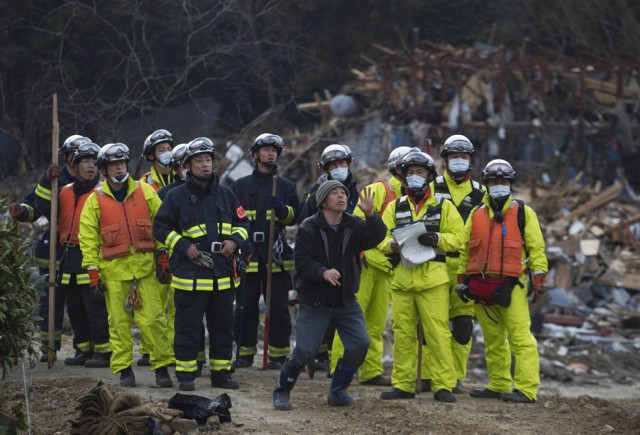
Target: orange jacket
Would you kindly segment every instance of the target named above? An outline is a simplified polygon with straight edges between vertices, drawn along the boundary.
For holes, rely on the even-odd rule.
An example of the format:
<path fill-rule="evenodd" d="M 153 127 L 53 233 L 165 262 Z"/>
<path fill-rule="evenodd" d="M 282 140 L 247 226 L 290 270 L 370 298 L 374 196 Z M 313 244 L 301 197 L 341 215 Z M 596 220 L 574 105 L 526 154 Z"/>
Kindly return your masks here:
<path fill-rule="evenodd" d="M 468 275 L 480 273 L 485 273 L 506 276 L 519 277 L 523 274 L 522 261 L 522 236 L 517 221 L 518 209 L 521 205 L 516 202 L 515 206 L 508 209 L 504 215 L 504 221 L 502 225 L 490 219 L 488 208 L 484 204 L 477 208 L 473 216 L 469 245 L 469 260 L 466 272 Z"/>
<path fill-rule="evenodd" d="M 156 249 L 152 235 L 152 223 L 150 210 L 139 182 L 138 182 L 134 192 L 122 202 L 118 202 L 100 189 L 96 189 L 98 203 L 100 208 L 100 235 L 102 243 L 101 248 L 103 259 L 108 260 L 129 255 L 133 244 L 137 252 L 151 252 Z"/>
<path fill-rule="evenodd" d="M 79 239 L 78 237 L 80 216 L 85 202 L 93 190 L 90 190 L 77 198 L 73 190 L 74 183 L 63 186 L 59 195 L 59 215 L 58 230 L 59 234 L 58 238 L 61 245 L 70 244 L 79 245 Z"/>

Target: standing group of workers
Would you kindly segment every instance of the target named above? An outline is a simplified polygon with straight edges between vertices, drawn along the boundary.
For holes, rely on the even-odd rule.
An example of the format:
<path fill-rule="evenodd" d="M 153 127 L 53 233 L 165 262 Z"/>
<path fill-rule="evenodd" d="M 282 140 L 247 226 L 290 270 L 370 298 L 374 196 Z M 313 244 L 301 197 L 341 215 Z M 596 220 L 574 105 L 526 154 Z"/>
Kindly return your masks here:
<path fill-rule="evenodd" d="M 543 295 L 547 265 L 543 238 L 535 211 L 510 195 L 517 174 L 506 160 L 492 160 L 483 168 L 481 183 L 470 179 L 475 148 L 465 136 L 453 135 L 440 149 L 446 171 L 438 177 L 434 158 L 416 148 L 400 147 L 392 151 L 387 162 L 391 178 L 373 183 L 358 192 L 350 167 L 354 156 L 346 145 L 333 144 L 324 149 L 318 166 L 324 173 L 300 205 L 294 182 L 277 174 L 277 164 L 285 145 L 281 137 L 267 132 L 257 137 L 249 151 L 255 163 L 254 172 L 225 188 L 213 171 L 214 145 L 204 136 L 174 147 L 170 132 L 158 129 L 146 139 L 142 154 L 153 166 L 138 182 L 128 175 L 129 147 L 119 142 L 100 147 L 87 138 L 72 135 L 60 149 L 65 166 L 50 165 L 33 193 L 10 209 L 12 217 L 25 222 L 50 213 L 51 179 L 60 178 L 58 240 L 60 255 L 57 295 L 67 304 L 77 354 L 64 363 L 92 367 L 111 367 L 123 386 L 135 386 L 131 328 L 134 318 L 141 334 L 139 365 L 151 365 L 159 387 L 173 387 L 167 367 L 174 364 L 179 390 L 192 391 L 205 363 L 205 326 L 208 331 L 211 386 L 236 390 L 240 385 L 230 376 L 234 369 L 253 365 L 258 343 L 259 299 L 271 284 L 268 368 L 281 371 L 272 399 L 275 409 L 291 410 L 290 394 L 301 371 L 324 367 L 330 352 L 329 405 L 344 406 L 353 400 L 346 391 L 356 374 L 360 385 L 392 386 L 380 395 L 383 400 L 415 398 L 416 389 L 433 392 L 436 401 L 455 402 L 455 394 L 462 393 L 475 318 L 484 332 L 489 383 L 485 388 L 468 392 L 473 397 L 528 403 L 535 402 L 539 380 L 537 343 L 530 331 L 528 294 Z M 394 337 L 394 364 L 390 379 L 382 374 L 382 337 L 390 304 Z M 288 297 L 294 268 L 299 305 L 295 349 L 290 349 L 291 322 Z M 394 230 L 421 222 L 412 246 L 395 242 Z M 430 250 L 430 259 L 417 264 L 405 262 L 403 250 Z M 286 226 L 299 224 L 294 250 L 285 239 Z M 236 364 L 232 364 L 234 340 L 237 346 Z"/>

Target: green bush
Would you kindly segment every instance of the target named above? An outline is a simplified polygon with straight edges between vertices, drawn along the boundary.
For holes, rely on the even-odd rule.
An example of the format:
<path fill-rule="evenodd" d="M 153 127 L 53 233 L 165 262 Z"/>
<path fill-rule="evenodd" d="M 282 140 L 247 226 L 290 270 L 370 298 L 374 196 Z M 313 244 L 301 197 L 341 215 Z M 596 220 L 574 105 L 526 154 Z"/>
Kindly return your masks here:
<path fill-rule="evenodd" d="M 16 224 L 10 219 L 0 222 L 0 366 L 2 370 L 2 380 L 6 377 L 13 367 L 24 354 L 31 355 L 37 350 L 37 342 L 34 338 L 35 325 L 38 318 L 35 304 L 37 289 L 31 282 L 30 275 L 29 260 L 25 253 L 25 247 L 20 245 L 20 238 L 17 231 Z M 6 197 L 0 197 L 0 216 L 7 216 L 8 201 Z"/>

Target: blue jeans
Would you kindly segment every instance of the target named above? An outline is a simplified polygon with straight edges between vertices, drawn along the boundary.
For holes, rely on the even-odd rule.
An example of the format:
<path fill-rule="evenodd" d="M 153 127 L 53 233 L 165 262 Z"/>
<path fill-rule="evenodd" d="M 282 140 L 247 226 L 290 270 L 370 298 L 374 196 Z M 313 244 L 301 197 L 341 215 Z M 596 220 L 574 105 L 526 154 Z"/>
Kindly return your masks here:
<path fill-rule="evenodd" d="M 296 345 L 291 358 L 286 365 L 298 373 L 308 362 L 314 359 L 322 342 L 324 334 L 330 322 L 333 321 L 340 338 L 344 345 L 344 354 L 342 358 L 344 365 L 356 369 L 361 365 L 364 360 L 370 344 L 366 329 L 363 313 L 358 303 L 354 300 L 343 307 L 316 307 L 301 303 L 296 323 Z"/>

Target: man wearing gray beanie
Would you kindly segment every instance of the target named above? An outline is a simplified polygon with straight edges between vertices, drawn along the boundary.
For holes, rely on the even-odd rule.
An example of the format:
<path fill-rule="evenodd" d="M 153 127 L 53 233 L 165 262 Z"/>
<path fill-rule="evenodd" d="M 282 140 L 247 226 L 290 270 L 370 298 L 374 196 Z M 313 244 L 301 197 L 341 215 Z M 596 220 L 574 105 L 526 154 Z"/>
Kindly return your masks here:
<path fill-rule="evenodd" d="M 297 333 L 296 346 L 291 357 L 282 368 L 277 387 L 273 393 L 273 403 L 276 410 L 291 410 L 290 393 L 302 368 L 314 359 L 328 325 L 333 321 L 344 345 L 344 356 L 339 360 L 333 376 L 328 396 L 328 404 L 334 406 L 347 406 L 353 399 L 346 391 L 354 375 L 366 356 L 369 346 L 369 341 L 362 311 L 355 298 L 359 286 L 360 268 L 360 252 L 377 246 L 386 236 L 386 227 L 377 213 L 373 211 L 375 194 L 368 188 L 360 192 L 358 206 L 366 216 L 364 220 L 345 212 L 348 206 L 349 192 L 341 182 L 334 180 L 327 180 L 318 188 L 316 195 L 319 211 L 303 221 L 297 232 L 294 252 L 295 266 L 299 281 L 297 285 L 300 309 L 297 319 Z"/>

